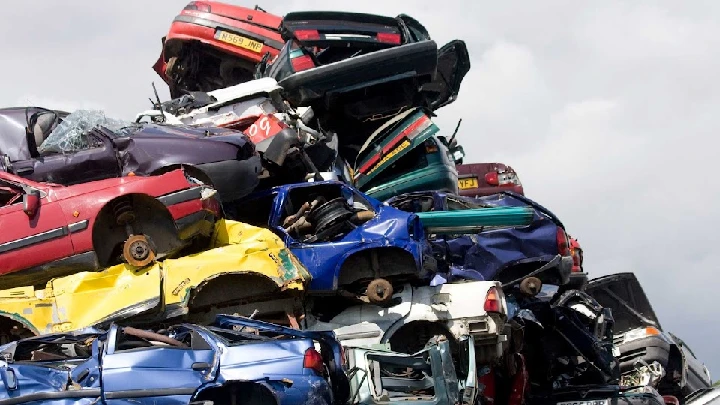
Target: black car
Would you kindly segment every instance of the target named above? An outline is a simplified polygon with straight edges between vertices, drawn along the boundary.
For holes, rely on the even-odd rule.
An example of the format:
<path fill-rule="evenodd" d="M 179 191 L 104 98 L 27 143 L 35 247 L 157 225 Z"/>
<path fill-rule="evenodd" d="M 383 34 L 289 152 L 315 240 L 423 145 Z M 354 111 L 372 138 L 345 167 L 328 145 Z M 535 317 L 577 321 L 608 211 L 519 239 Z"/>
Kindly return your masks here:
<path fill-rule="evenodd" d="M 661 394 L 673 395 L 682 398 L 700 389 L 711 387 L 712 381 L 708 369 L 695 355 L 686 343 L 670 332 L 663 331 L 659 321 L 643 289 L 634 273 L 619 273 L 594 279 L 589 282 L 585 291 L 592 296 L 603 306 L 611 309 L 615 320 L 614 335 L 614 343 L 620 350 L 620 370 L 623 375 L 634 372 L 637 361 L 641 360 L 648 364 L 656 362 L 665 370 L 665 376 L 659 381 L 658 390 Z"/>
<path fill-rule="evenodd" d="M 36 107 L 13 107 L 0 109 L 0 170 L 36 181 L 68 185 L 126 175 L 132 172 L 139 175 L 159 174 L 183 165 L 188 173 L 214 186 L 223 202 L 234 201 L 251 192 L 258 184 L 258 175 L 262 170 L 262 164 L 253 144 L 243 132 L 220 128 L 202 128 L 149 124 L 135 124 L 107 118 L 101 112 L 80 110 L 73 113 Z"/>

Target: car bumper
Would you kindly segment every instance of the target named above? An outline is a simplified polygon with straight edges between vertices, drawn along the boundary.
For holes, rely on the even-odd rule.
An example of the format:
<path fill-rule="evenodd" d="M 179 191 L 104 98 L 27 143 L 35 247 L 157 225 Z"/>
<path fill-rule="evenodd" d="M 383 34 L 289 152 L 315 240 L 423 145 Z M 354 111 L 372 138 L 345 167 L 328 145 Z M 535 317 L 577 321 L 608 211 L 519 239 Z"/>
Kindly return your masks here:
<path fill-rule="evenodd" d="M 459 190 L 459 195 L 469 197 L 476 197 L 487 196 L 499 193 L 505 191 L 509 191 L 513 192 L 517 194 L 524 195 L 524 190 L 522 185 L 515 185 L 511 187 L 485 187 L 475 188 L 471 189 Z"/>
<path fill-rule="evenodd" d="M 457 186 L 457 177 L 456 172 L 447 169 L 446 165 L 436 164 L 420 170 L 403 178 L 387 183 L 376 186 L 364 193 L 378 200 L 383 201 L 395 196 L 405 193 L 417 191 L 432 190 L 440 190 L 450 192 L 454 192 Z"/>
<path fill-rule="evenodd" d="M 583 272 L 571 272 L 569 276 L 568 285 L 574 289 L 583 290 L 588 282 L 588 278 L 587 273 Z"/>
<path fill-rule="evenodd" d="M 222 203 L 232 202 L 248 195 L 256 188 L 259 183 L 258 175 L 262 170 L 262 165 L 260 156 L 256 155 L 244 160 L 231 160 L 196 165 L 196 167 L 208 176 L 213 186 L 218 192 L 219 198 Z"/>
<path fill-rule="evenodd" d="M 218 21 L 222 17 L 216 17 L 212 19 L 183 15 L 179 15 L 174 19 L 169 32 L 166 38 L 166 42 L 177 41 L 199 41 L 204 44 L 222 51 L 226 53 L 236 55 L 253 63 L 258 63 L 266 53 L 270 53 L 274 57 L 284 45 L 282 41 L 266 38 L 259 34 L 247 31 L 224 22 Z M 215 34 L 218 29 L 230 32 L 263 44 L 262 49 L 258 52 L 232 45 L 215 39 Z"/>
<path fill-rule="evenodd" d="M 620 368 L 621 372 L 630 371 L 634 369 L 634 365 L 636 361 L 641 359 L 645 361 L 649 364 L 656 360 L 663 367 L 667 366 L 671 348 L 670 343 L 658 336 L 650 336 L 618 345 L 620 352 Z"/>
<path fill-rule="evenodd" d="M 482 318 L 463 322 L 466 333 L 472 336 L 474 340 L 476 349 L 476 357 L 484 364 L 490 363 L 501 358 L 505 350 L 506 342 L 508 342 L 508 337 L 504 332 L 506 323 L 503 316 L 497 314 L 490 314 Z"/>

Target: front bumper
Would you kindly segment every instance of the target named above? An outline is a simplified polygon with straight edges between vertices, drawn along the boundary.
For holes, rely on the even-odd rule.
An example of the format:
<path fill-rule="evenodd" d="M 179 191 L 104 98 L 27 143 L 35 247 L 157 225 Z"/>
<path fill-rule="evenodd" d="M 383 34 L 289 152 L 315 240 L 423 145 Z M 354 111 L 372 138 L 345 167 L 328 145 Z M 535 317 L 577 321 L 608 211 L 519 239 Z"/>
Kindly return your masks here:
<path fill-rule="evenodd" d="M 645 361 L 649 364 L 656 360 L 663 368 L 667 367 L 671 348 L 669 343 L 659 336 L 650 336 L 618 345 L 620 352 L 620 368 L 621 372 L 632 371 L 637 360 L 641 359 Z"/>

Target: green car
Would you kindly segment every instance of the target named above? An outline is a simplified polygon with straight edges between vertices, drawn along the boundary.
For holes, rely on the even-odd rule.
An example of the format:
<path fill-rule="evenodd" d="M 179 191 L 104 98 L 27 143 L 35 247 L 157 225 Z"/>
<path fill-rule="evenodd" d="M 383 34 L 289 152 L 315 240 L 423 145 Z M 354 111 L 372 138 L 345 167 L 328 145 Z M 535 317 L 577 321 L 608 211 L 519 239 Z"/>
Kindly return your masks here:
<path fill-rule="evenodd" d="M 382 201 L 399 194 L 416 191 L 434 190 L 458 194 L 458 176 L 454 161 L 462 158 L 463 152 L 461 147 L 449 148 L 443 137 L 437 137 L 439 129 L 422 109 L 414 108 L 396 116 L 373 133 L 361 148 L 354 166 L 353 181 L 356 187 L 368 195 Z"/>

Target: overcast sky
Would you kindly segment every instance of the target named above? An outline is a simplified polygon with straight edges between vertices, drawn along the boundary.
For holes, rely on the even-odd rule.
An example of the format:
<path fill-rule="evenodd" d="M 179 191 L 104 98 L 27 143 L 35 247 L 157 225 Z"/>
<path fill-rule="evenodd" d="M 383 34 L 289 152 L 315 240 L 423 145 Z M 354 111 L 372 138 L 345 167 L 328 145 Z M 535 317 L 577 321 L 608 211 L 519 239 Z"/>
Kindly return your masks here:
<path fill-rule="evenodd" d="M 456 37 L 467 41 L 473 63 L 456 103 L 439 111 L 438 124 L 448 133 L 463 118 L 458 138 L 464 145 L 470 162 L 504 162 L 517 170 L 529 196 L 554 211 L 583 246 L 587 269 L 592 277 L 623 271 L 636 271 L 665 329 L 681 336 L 720 379 L 720 352 L 714 345 L 720 331 L 715 315 L 720 299 L 717 277 L 720 191 L 717 136 L 720 122 L 720 2 L 566 1 L 320 1 L 267 1 L 260 6 L 280 16 L 289 11 L 331 9 L 395 15 L 406 12 L 421 21 L 440 45 Z M 0 37 L 5 38 L 2 48 L 0 106 L 35 104 L 59 109 L 101 108 L 114 117 L 132 119 L 135 113 L 150 107 L 151 82 L 155 80 L 164 101 L 168 96 L 167 89 L 151 68 L 161 51 L 161 39 L 186 1 L 124 0 L 120 2 L 29 0 L 7 3 L 0 14 Z M 252 7 L 255 3 L 233 3 Z"/>

